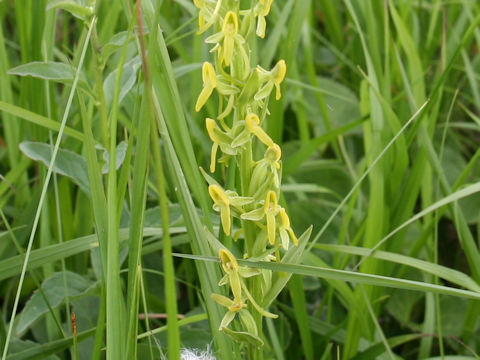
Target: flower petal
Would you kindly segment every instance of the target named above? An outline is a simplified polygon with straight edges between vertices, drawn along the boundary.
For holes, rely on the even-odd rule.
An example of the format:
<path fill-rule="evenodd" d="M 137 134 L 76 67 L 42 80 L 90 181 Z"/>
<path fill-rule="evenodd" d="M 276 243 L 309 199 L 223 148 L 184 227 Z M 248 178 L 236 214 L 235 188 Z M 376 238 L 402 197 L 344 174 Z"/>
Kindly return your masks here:
<path fill-rule="evenodd" d="M 233 300 L 229 299 L 229 298 L 219 294 L 212 293 L 210 296 L 212 299 L 220 305 L 226 307 L 232 306 L 234 304 Z"/>
<path fill-rule="evenodd" d="M 216 156 L 218 149 L 218 143 L 214 142 L 216 143 L 213 143 L 211 151 L 210 171 L 212 173 L 216 172 L 215 171 L 216 165 Z"/>
<path fill-rule="evenodd" d="M 211 95 L 213 91 L 214 87 L 213 87 L 209 85 L 205 85 L 199 95 L 195 106 L 195 111 L 197 112 L 201 110 L 201 109 L 205 104 Z"/>
<path fill-rule="evenodd" d="M 228 311 L 224 316 L 222 320 L 220 325 L 219 330 L 222 330 L 223 328 L 227 328 L 228 326 L 233 320 L 235 318 L 236 312 L 234 312 Z"/>
<path fill-rule="evenodd" d="M 245 220 L 256 221 L 260 221 L 264 216 L 264 212 L 263 208 L 259 208 L 242 214 L 241 217 L 241 219 Z"/>
<path fill-rule="evenodd" d="M 229 205 L 223 205 L 220 210 L 221 220 L 222 226 L 224 231 L 226 235 L 230 235 L 231 225 L 231 220 L 230 209 Z"/>

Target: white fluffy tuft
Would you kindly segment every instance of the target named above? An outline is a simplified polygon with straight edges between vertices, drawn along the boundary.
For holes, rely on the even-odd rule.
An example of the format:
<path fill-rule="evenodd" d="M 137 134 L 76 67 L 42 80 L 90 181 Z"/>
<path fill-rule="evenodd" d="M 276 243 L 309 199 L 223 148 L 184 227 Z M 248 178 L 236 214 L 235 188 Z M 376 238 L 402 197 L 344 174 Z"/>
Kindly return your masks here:
<path fill-rule="evenodd" d="M 183 360 L 215 360 L 215 358 L 211 352 L 210 348 L 208 345 L 205 351 L 201 351 L 196 349 L 182 349 L 180 359 Z"/>
<path fill-rule="evenodd" d="M 182 349 L 181 352 L 180 356 L 180 360 L 216 360 L 215 356 L 212 353 L 210 346 L 206 346 L 208 347 L 203 351 L 196 349 Z"/>

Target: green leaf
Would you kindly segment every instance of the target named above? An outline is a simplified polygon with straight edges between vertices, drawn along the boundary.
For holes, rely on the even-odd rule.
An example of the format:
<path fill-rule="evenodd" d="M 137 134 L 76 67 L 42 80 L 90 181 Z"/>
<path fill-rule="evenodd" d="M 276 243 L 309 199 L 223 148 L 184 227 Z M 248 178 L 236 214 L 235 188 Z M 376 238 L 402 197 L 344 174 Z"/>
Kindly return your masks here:
<path fill-rule="evenodd" d="M 50 0 L 47 6 L 47 10 L 54 9 L 61 9 L 71 13 L 74 16 L 83 20 L 87 19 L 89 16 L 93 15 L 94 11 L 94 6 L 89 6 L 82 0 Z M 94 3 L 93 1 L 89 1 L 89 3 Z"/>
<path fill-rule="evenodd" d="M 127 38 L 128 31 L 122 31 L 112 36 L 108 43 L 103 46 L 101 54 L 104 61 L 108 61 L 106 60 L 115 52 L 123 47 Z"/>
<path fill-rule="evenodd" d="M 116 169 L 118 170 L 123 163 L 124 162 L 127 151 L 128 145 L 126 141 L 122 141 L 117 145 L 116 152 L 116 158 L 115 156 L 116 164 Z M 108 171 L 109 161 L 109 153 L 106 149 L 103 153 L 103 158 L 105 162 L 102 168 L 102 173 L 107 175 Z"/>
<path fill-rule="evenodd" d="M 23 77 L 28 76 L 35 78 L 51 81 L 67 84 L 73 83 L 74 77 L 77 70 L 74 66 L 66 63 L 49 61 L 43 62 L 36 61 L 17 66 L 9 70 L 6 74 L 21 76 Z M 78 83 L 80 89 L 88 90 L 89 88 L 84 77 L 80 73 L 80 77 Z"/>
<path fill-rule="evenodd" d="M 71 178 L 86 194 L 90 195 L 90 189 L 86 159 L 81 156 L 68 150 L 59 149 L 53 169 L 54 172 Z M 26 141 L 19 145 L 22 152 L 28 157 L 34 160 L 43 162 L 47 166 L 49 166 L 51 159 L 51 155 L 53 151 L 52 147 L 48 144 L 36 142 L 30 142 Z"/>
<path fill-rule="evenodd" d="M 84 294 L 92 286 L 92 282 L 81 276 L 72 272 L 67 271 L 63 273 L 59 272 L 54 274 L 43 282 L 41 287 L 52 308 L 55 308 L 62 304 L 67 294 L 70 299 Z M 40 292 L 37 289 L 26 304 L 18 318 L 16 326 L 16 331 L 17 335 L 24 333 L 34 322 L 49 311 L 48 305 Z"/>
<path fill-rule="evenodd" d="M 465 274 L 456 270 L 422 260 L 410 257 L 400 254 L 377 250 L 371 256 L 375 258 L 413 267 L 422 271 L 435 275 L 448 281 L 466 288 L 472 291 L 480 293 L 480 286 L 475 281 Z M 322 250 L 339 252 L 344 253 L 365 256 L 370 255 L 371 249 L 366 248 L 342 245 L 316 244 L 315 247 Z"/>
<path fill-rule="evenodd" d="M 282 259 L 282 264 L 283 262 L 290 263 L 296 263 L 300 262 L 303 252 L 307 244 L 312 232 L 312 227 L 310 226 L 298 239 L 298 246 L 292 246 L 286 253 Z M 275 274 L 274 280 L 272 283 L 271 289 L 266 297 L 263 301 L 262 305 L 268 307 L 276 298 L 281 291 L 285 286 L 289 280 L 291 276 L 290 272 L 289 274 Z"/>
<path fill-rule="evenodd" d="M 74 239 L 61 243 L 42 247 L 32 251 L 27 268 L 29 270 L 75 255 L 99 246 L 98 241 L 98 235 L 94 234 Z M 24 253 L 20 255 L 12 256 L 7 259 L 0 261 L 0 280 L 4 280 L 16 275 L 20 274 L 25 256 Z M 143 228 L 143 237 L 149 236 L 162 237 L 163 232 L 161 228 Z M 119 229 L 119 239 L 121 243 L 128 238 L 128 233 L 129 229 Z M 169 229 L 171 234 L 185 233 L 185 227 L 170 227 Z M 156 251 L 162 248 L 161 242 L 155 242 L 149 251 Z"/>
<path fill-rule="evenodd" d="M 237 342 L 242 343 L 246 343 L 250 345 L 258 347 L 262 347 L 264 344 L 262 340 L 257 336 L 253 334 L 246 332 L 237 332 L 225 327 L 221 330 L 231 337 L 231 338 Z"/>
<path fill-rule="evenodd" d="M 328 104 L 327 109 L 330 121 L 338 127 L 343 127 L 361 118 L 359 101 L 357 95 L 348 88 L 340 83 L 324 77 L 318 77 L 318 82 L 322 87 L 317 89 L 328 89 L 326 93 L 324 93 L 324 101 Z M 307 106 L 310 118 L 314 120 L 315 131 L 317 136 L 325 134 L 328 130 L 325 126 L 325 119 L 316 115 L 321 113 L 318 107 Z M 315 98 L 307 95 L 313 95 L 312 92 L 305 92 L 307 98 L 305 101 L 309 104 L 316 104 Z"/>
<path fill-rule="evenodd" d="M 255 262 L 238 259 L 238 265 L 289 273 L 328 279 L 333 279 L 347 281 L 355 283 L 371 284 L 371 285 L 388 287 L 427 292 L 432 292 L 447 295 L 463 297 L 480 300 L 480 293 L 427 283 L 378 275 L 368 274 L 350 271 L 302 265 L 298 265 L 285 263 L 263 262 Z"/>
<path fill-rule="evenodd" d="M 34 342 L 30 340 L 15 340 L 17 341 L 12 341 L 10 347 L 10 351 L 12 355 L 15 355 L 15 353 L 23 353 L 29 351 L 31 351 L 39 347 L 39 344 Z M 58 356 L 54 355 L 45 355 L 45 357 L 41 357 L 45 360 L 60 360 Z M 7 359 L 10 358 L 9 356 Z"/>
<path fill-rule="evenodd" d="M 48 356 L 59 352 L 66 349 L 72 345 L 73 341 L 73 337 L 68 337 L 68 338 L 56 340 L 45 344 L 37 344 L 25 350 L 18 351 L 7 356 L 6 360 L 27 360 L 31 359 L 33 360 L 44 359 Z M 81 341 L 94 334 L 95 328 L 88 330 L 77 334 L 77 341 Z"/>
<path fill-rule="evenodd" d="M 354 360 L 368 360 L 376 358 L 385 352 L 385 346 L 382 341 L 370 347 L 356 356 L 355 355 Z M 405 335 L 402 335 L 390 338 L 387 341 L 392 348 L 407 343 L 411 341 L 415 341 L 423 336 L 422 334 L 409 334 Z"/>
<path fill-rule="evenodd" d="M 119 105 L 125 97 L 132 89 L 136 83 L 137 77 L 137 72 L 141 64 L 140 56 L 136 56 L 125 64 L 122 71 L 120 85 L 120 91 L 118 101 Z M 115 91 L 116 83 L 117 69 L 115 69 L 105 78 L 103 89 L 104 87 L 105 100 L 108 106 L 110 107 L 113 99 L 113 95 Z"/>
<path fill-rule="evenodd" d="M 194 63 L 192 64 L 178 65 L 173 68 L 173 72 L 176 79 L 181 78 L 181 77 L 202 67 L 202 63 Z"/>
<path fill-rule="evenodd" d="M 478 300 L 480 300 L 480 293 L 471 291 L 422 282 L 371 274 L 361 273 L 352 271 L 333 269 L 322 267 L 292 264 L 293 263 L 256 261 L 237 259 L 238 265 L 261 269 L 271 270 L 276 272 L 310 276 L 326 279 L 331 279 L 371 285 L 426 292 L 429 292 Z M 207 256 L 180 254 L 174 254 L 175 256 L 211 262 L 219 262 L 218 258 Z M 267 299 L 273 297 L 269 295 Z"/>
<path fill-rule="evenodd" d="M 49 62 L 32 62 L 20 65 L 16 67 L 9 70 L 8 75 L 29 76 L 46 80 L 61 82 L 68 80 L 73 81 L 74 76 L 76 69 L 72 65 L 64 64 L 66 63 L 47 61 Z"/>
<path fill-rule="evenodd" d="M 33 112 L 26 110 L 22 108 L 2 101 L 0 101 L 0 111 L 2 111 L 9 114 L 25 120 L 34 124 L 36 124 L 48 129 L 58 132 L 60 128 L 60 123 L 57 122 Z M 83 134 L 69 127 L 65 127 L 64 133 L 78 140 L 83 141 L 84 139 Z"/>

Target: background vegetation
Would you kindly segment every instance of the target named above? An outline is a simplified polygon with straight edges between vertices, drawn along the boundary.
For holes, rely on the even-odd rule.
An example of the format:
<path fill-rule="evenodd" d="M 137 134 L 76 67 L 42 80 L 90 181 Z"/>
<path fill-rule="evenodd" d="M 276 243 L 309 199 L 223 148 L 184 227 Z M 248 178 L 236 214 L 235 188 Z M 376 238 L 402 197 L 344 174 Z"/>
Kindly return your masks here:
<path fill-rule="evenodd" d="M 141 359 L 176 358 L 181 347 L 204 349 L 210 345 L 220 359 L 240 359 L 243 349 L 215 329 L 225 311 L 208 298 L 211 293 L 222 293 L 217 284 L 220 274 L 204 228 L 218 230 L 219 219 L 211 209 L 207 186 L 197 166 L 208 168 L 211 144 L 203 125 L 205 117 L 216 112 L 211 103 L 198 114 L 193 109 L 201 87 L 200 65 L 210 56 L 201 36 L 196 36 L 197 10 L 188 0 L 141 1 L 141 17 L 133 1 L 106 1 L 4 0 L 0 2 L 0 212 L 2 231 L 0 238 L 0 343 L 4 359 Z M 312 224 L 313 231 L 300 265 L 250 263 L 295 275 L 270 309 L 281 317 L 265 321 L 265 359 L 478 359 L 480 350 L 480 194 L 480 82 L 480 3 L 469 0 L 275 0 L 268 21 L 266 40 L 251 44 L 252 58 L 267 69 L 279 59 L 285 59 L 288 69 L 281 102 L 271 102 L 267 131 L 283 150 L 283 191 L 294 230 L 299 235 Z M 172 252 L 194 255 L 198 260 L 172 256 Z"/>

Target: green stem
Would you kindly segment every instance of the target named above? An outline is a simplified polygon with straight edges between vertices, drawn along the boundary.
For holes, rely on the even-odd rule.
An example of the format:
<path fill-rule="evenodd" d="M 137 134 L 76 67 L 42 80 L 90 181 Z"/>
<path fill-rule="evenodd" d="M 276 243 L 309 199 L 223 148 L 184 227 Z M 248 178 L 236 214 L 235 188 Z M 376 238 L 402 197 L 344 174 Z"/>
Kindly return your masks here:
<path fill-rule="evenodd" d="M 153 166 L 157 181 L 158 199 L 161 212 L 161 217 L 163 233 L 163 253 L 164 277 L 167 317 L 168 351 L 168 357 L 173 360 L 180 359 L 180 339 L 178 322 L 177 317 L 177 301 L 175 279 L 175 273 L 173 261 L 171 238 L 169 231 L 169 213 L 166 189 L 161 150 L 157 120 L 154 115 L 155 113 L 152 86 L 143 32 L 140 30 L 139 37 L 142 54 L 142 60 L 145 76 L 145 86 L 147 102 L 147 113 L 150 119 L 151 138 L 150 142 L 152 153 Z M 137 13 L 139 26 L 142 27 L 140 7 L 140 2 L 137 0 Z"/>
<path fill-rule="evenodd" d="M 161 147 L 158 141 L 158 129 L 152 116 L 152 122 L 151 143 L 152 147 L 154 168 L 157 181 L 159 204 L 161 211 L 161 215 L 163 234 L 163 244 L 164 280 L 166 297 L 167 319 L 168 347 L 168 353 L 169 359 L 180 359 L 180 340 L 178 323 L 177 318 L 177 301 L 175 281 L 175 271 L 173 261 L 171 238 L 169 231 L 169 214 L 166 191 L 166 187 L 161 154 Z"/>
<path fill-rule="evenodd" d="M 106 148 L 108 148 L 109 140 L 108 117 L 107 108 L 103 88 L 103 65 L 101 61 L 100 48 L 100 43 L 99 43 L 96 25 L 95 24 L 91 36 L 92 56 L 95 62 L 95 72 L 96 90 L 98 98 L 98 106 L 101 130 L 102 145 Z"/>

